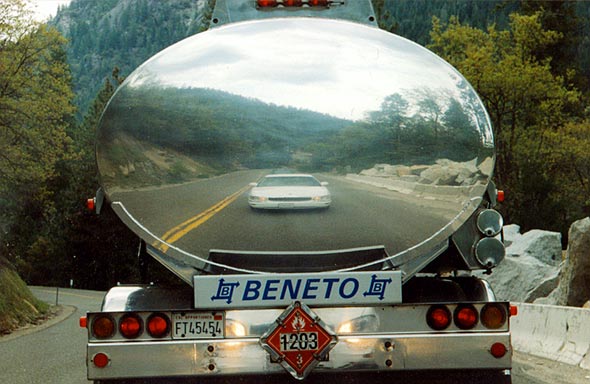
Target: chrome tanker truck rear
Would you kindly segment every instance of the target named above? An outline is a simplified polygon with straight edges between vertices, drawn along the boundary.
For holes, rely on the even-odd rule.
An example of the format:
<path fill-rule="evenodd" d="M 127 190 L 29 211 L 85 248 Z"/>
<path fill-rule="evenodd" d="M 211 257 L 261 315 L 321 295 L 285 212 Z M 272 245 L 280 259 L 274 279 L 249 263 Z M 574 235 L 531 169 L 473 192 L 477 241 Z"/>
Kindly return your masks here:
<path fill-rule="evenodd" d="M 102 382 L 177 379 L 197 380 L 261 378 L 281 380 L 290 375 L 297 379 L 392 377 L 462 377 L 467 382 L 510 382 L 511 354 L 509 323 L 510 303 L 496 301 L 490 286 L 472 271 L 490 272 L 503 258 L 502 217 L 493 209 L 500 195 L 492 182 L 494 155 L 492 128 L 482 102 L 464 77 L 438 56 L 410 41 L 377 28 L 370 1 L 282 0 L 217 0 L 210 29 L 170 46 L 141 65 L 121 85 L 104 111 L 97 135 L 97 159 L 102 185 L 96 200 L 105 197 L 122 221 L 138 235 L 147 254 L 173 272 L 184 285 L 172 287 L 153 284 L 116 286 L 106 294 L 101 311 L 87 314 L 89 379 Z"/>

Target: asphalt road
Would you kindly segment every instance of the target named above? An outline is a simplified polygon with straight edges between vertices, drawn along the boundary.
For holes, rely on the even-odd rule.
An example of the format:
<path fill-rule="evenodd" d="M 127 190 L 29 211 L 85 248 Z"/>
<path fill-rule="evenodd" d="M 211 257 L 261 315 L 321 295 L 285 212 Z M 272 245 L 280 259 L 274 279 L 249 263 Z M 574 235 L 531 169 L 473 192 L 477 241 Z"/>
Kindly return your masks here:
<path fill-rule="evenodd" d="M 65 306 L 65 313 L 61 317 L 59 322 L 49 322 L 40 326 L 18 331 L 13 334 L 0 338 L 0 383 L 15 384 L 35 384 L 39 383 L 78 384 L 89 383 L 86 379 L 85 358 L 86 331 L 78 326 L 78 319 L 88 311 L 95 311 L 99 309 L 103 294 L 102 292 L 66 289 L 59 289 L 59 303 Z M 520 353 L 514 353 L 513 384 L 590 384 L 590 371 Z M 32 287 L 33 293 L 49 303 L 55 304 L 56 288 Z"/>
<path fill-rule="evenodd" d="M 79 327 L 79 318 L 89 311 L 95 311 L 99 310 L 104 293 L 93 291 L 65 289 L 60 289 L 58 299 L 59 305 L 70 306 L 63 309 L 71 315 L 56 324 L 47 327 L 42 326 L 17 332 L 13 335 L 0 338 L 0 383 L 9 384 L 74 384 L 87 383 L 85 363 L 87 334 L 86 330 Z M 33 293 L 42 300 L 52 304 L 56 303 L 56 288 L 31 287 Z"/>
<path fill-rule="evenodd" d="M 266 173 L 259 171 L 243 171 L 218 177 L 174 186 L 111 193 L 112 200 L 122 202 L 131 215 L 153 234 L 195 255 L 206 258 L 210 249 L 250 251 L 325 251 L 384 245 L 390 255 L 406 249 L 431 236 L 452 220 L 461 211 L 461 204 L 422 199 L 329 175 L 315 175 L 322 181 L 328 181 L 333 203 L 328 210 L 278 211 L 255 211 L 249 208 L 247 201 L 248 186 Z"/>

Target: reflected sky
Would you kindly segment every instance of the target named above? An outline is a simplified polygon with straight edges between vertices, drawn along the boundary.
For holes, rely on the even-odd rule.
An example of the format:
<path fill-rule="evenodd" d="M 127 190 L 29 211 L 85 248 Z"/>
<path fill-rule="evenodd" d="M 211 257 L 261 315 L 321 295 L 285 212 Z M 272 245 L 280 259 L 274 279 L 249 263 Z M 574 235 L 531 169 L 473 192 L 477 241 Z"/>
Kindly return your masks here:
<path fill-rule="evenodd" d="M 210 31 L 197 38 L 190 38 L 165 50 L 144 65 L 141 71 L 135 73 L 128 80 L 130 87 L 136 87 L 147 84 L 169 87 L 214 89 L 279 105 L 315 111 L 350 120 L 358 120 L 366 117 L 367 112 L 378 110 L 384 99 L 395 90 L 414 90 L 418 88 L 446 93 L 447 98 L 461 98 L 456 84 L 461 78 L 454 70 L 435 55 L 424 55 L 425 49 L 400 37 L 392 41 L 391 36 L 373 28 L 355 26 L 355 35 L 350 36 L 351 23 L 333 22 L 332 28 L 326 28 L 315 19 L 296 23 L 286 18 L 278 22 L 258 22 L 253 30 L 251 23 Z M 249 34 L 247 38 L 243 38 L 246 28 Z"/>

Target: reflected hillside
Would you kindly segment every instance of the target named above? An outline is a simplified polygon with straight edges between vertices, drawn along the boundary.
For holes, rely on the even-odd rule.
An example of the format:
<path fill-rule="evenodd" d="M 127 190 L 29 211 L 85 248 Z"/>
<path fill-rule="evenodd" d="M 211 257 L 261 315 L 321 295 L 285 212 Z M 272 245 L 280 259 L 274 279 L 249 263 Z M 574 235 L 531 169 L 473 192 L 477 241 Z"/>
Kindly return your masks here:
<path fill-rule="evenodd" d="M 176 183 L 223 174 L 242 169 L 261 169 L 288 168 L 305 172 L 359 173 L 378 164 L 401 165 L 431 165 L 442 159 L 458 162 L 472 161 L 476 155 L 476 163 L 492 157 L 492 149 L 486 141 L 487 128 L 485 112 L 468 109 L 477 104 L 468 99 L 470 92 L 463 100 L 444 93 L 426 89 L 395 93 L 385 98 L 379 110 L 367 112 L 365 119 L 354 122 L 307 110 L 270 104 L 257 100 L 215 90 L 190 88 L 124 87 L 116 94 L 103 117 L 98 150 L 104 184 L 108 186 L 135 187 Z M 483 170 L 483 175 L 490 176 L 491 166 L 489 171 Z"/>
<path fill-rule="evenodd" d="M 477 164 L 493 156 L 493 150 L 486 117 L 483 109 L 476 110 L 468 92 L 461 94 L 467 99 L 461 100 L 437 91 L 424 89 L 424 90 L 393 94 L 385 98 L 379 110 L 367 113 L 366 119 L 349 125 L 325 142 L 317 143 L 310 148 L 313 154 L 311 170 L 336 171 L 340 173 L 356 173 L 379 164 L 400 165 L 434 165 L 441 159 L 447 159 L 454 162 L 465 162 L 473 160 L 475 154 Z M 491 163 L 483 173 L 489 177 L 493 165 Z"/>
<path fill-rule="evenodd" d="M 312 161 L 314 143 L 326 141 L 352 122 L 320 113 L 270 104 L 220 91 L 204 89 L 172 89 L 124 87 L 117 93 L 103 117 L 99 140 L 98 155 L 103 177 L 107 185 L 144 186 L 148 184 L 158 185 L 162 183 L 185 181 L 196 178 L 204 178 L 241 169 L 261 169 L 287 167 L 295 169 L 308 166 Z"/>

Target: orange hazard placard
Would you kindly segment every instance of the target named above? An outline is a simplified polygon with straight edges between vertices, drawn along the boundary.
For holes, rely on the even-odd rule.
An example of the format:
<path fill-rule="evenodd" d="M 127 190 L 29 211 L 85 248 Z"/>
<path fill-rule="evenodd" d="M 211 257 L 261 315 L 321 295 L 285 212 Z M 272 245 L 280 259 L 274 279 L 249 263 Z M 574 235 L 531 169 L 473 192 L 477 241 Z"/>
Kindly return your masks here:
<path fill-rule="evenodd" d="M 319 361 L 323 360 L 327 354 L 337 342 L 337 336 L 304 304 L 296 302 L 284 311 L 277 321 L 277 326 L 270 329 L 263 335 L 260 341 L 262 347 L 270 353 L 273 358 L 295 377 L 300 379 L 307 376 Z"/>

